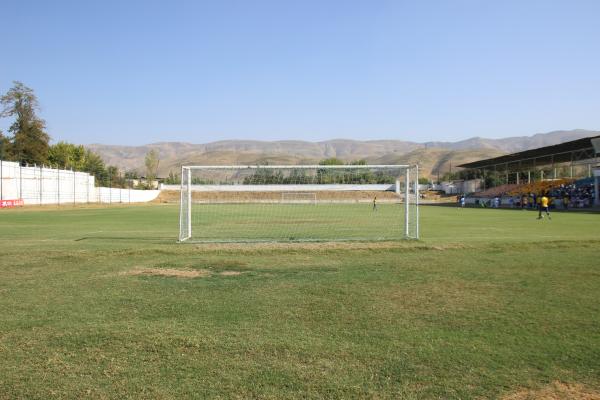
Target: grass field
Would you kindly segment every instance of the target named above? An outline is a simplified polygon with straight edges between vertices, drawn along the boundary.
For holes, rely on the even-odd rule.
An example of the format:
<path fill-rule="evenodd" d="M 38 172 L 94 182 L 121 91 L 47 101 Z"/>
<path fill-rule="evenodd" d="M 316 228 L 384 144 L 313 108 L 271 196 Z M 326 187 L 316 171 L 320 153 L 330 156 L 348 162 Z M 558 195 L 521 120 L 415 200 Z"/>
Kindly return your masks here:
<path fill-rule="evenodd" d="M 407 398 L 525 398 L 524 389 L 546 390 L 558 381 L 577 392 L 599 395 L 600 383 L 600 215 L 588 213 L 554 213 L 552 221 L 538 221 L 531 211 L 421 207 L 421 240 L 408 242 L 225 245 L 175 244 L 178 230 L 177 206 L 149 205 L 132 207 L 1 210 L 0 215 L 0 399 L 27 398 Z M 196 271 L 195 278 L 162 276 L 159 271 L 167 273 Z"/>
<path fill-rule="evenodd" d="M 373 211 L 372 203 L 313 204 L 214 204 L 194 205 L 192 209 L 193 232 L 192 240 L 205 242 L 230 240 L 245 241 L 263 241 L 267 240 L 286 241 L 363 240 L 367 241 L 382 240 L 397 240 L 405 237 L 404 226 L 404 204 L 382 203 L 377 204 L 377 211 Z M 413 204 L 409 208 L 409 237 L 416 237 L 415 208 Z"/>

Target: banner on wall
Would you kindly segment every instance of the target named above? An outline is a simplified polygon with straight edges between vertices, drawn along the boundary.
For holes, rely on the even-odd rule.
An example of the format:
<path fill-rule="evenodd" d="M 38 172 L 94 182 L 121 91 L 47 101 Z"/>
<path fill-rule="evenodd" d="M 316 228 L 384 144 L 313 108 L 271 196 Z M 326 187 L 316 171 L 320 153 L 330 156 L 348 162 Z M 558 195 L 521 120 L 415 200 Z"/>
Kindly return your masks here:
<path fill-rule="evenodd" d="M 0 208 L 6 208 L 13 207 L 22 206 L 25 204 L 24 203 L 23 199 L 16 199 L 12 200 L 1 200 L 0 203 Z"/>

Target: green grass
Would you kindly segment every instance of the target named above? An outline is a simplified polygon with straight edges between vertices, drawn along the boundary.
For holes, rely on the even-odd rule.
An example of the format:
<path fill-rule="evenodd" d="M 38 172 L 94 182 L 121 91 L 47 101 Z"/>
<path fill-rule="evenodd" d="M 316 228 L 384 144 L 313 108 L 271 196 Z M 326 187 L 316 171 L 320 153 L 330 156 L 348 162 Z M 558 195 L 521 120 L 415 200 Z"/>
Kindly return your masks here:
<path fill-rule="evenodd" d="M 1 210 L 0 215 L 0 398 L 7 398 L 329 398 L 494 398 L 524 387 L 541 387 L 555 380 L 580 383 L 595 391 L 600 389 L 600 215 L 588 213 L 554 213 L 552 221 L 538 221 L 534 212 L 524 211 L 422 207 L 421 241 L 371 244 L 200 245 L 175 243 L 178 229 L 177 207 L 168 205 L 54 210 Z M 209 277 L 191 279 L 123 274 L 138 268 L 202 269 L 214 272 Z M 220 276 L 221 271 L 242 271 L 238 276 Z"/>
<path fill-rule="evenodd" d="M 224 241 L 228 240 L 247 241 L 257 241 L 274 240 L 278 241 L 327 240 L 396 240 L 404 238 L 404 204 L 379 204 L 376 212 L 370 203 L 361 204 L 351 203 L 349 204 L 264 204 L 218 204 L 194 206 L 192 216 L 194 241 Z M 416 208 L 412 207 L 408 212 L 414 212 Z M 411 235 L 416 233 L 411 229 Z"/>

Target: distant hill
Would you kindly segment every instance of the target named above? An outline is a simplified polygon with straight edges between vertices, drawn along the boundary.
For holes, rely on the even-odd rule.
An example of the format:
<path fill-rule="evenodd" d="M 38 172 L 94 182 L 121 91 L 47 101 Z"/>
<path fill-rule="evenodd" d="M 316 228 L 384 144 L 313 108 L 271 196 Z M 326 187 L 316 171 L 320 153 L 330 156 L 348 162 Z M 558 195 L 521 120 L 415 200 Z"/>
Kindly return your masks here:
<path fill-rule="evenodd" d="M 493 149 L 461 150 L 451 150 L 440 148 L 421 148 L 401 155 L 389 154 L 373 159 L 368 159 L 369 162 L 375 164 L 419 164 L 420 176 L 435 177 L 437 174 L 442 175 L 447 172 L 457 170 L 457 165 L 505 154 L 504 152 Z"/>
<path fill-rule="evenodd" d="M 493 149 L 501 151 L 505 153 L 511 153 L 541 147 L 552 145 L 596 135 L 600 135 L 600 131 L 593 131 L 579 129 L 567 131 L 555 131 L 547 133 L 541 133 L 530 136 L 513 137 L 498 139 L 488 139 L 476 137 L 456 142 L 432 142 L 424 143 L 428 147 L 436 147 L 457 150 L 484 149 Z"/>
<path fill-rule="evenodd" d="M 215 165 L 234 164 L 256 164 L 260 163 L 283 164 L 315 163 L 325 158 L 336 157 L 346 161 L 365 159 L 372 163 L 420 163 L 423 175 L 428 176 L 449 172 L 451 166 L 509 153 L 556 144 L 585 137 L 600 135 L 600 131 L 572 130 L 570 131 L 557 131 L 525 137 L 514 137 L 499 139 L 486 139 L 477 137 L 457 142 L 431 142 L 423 143 L 395 140 L 384 140 L 362 141 L 339 139 L 318 142 L 296 141 L 263 141 L 235 140 L 221 141 L 204 144 L 196 144 L 177 142 L 162 142 L 139 146 L 126 146 L 93 144 L 88 147 L 102 156 L 105 161 L 122 169 L 143 171 L 145 153 L 152 149 L 158 149 L 160 156 L 159 176 L 166 176 L 170 171 L 177 172 L 182 164 Z"/>

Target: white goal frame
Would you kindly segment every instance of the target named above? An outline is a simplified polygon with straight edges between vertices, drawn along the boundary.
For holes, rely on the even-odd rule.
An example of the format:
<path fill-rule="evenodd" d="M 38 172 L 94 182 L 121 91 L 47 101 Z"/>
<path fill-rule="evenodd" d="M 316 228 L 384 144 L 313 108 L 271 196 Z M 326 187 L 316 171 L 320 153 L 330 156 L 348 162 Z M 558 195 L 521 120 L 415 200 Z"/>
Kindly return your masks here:
<path fill-rule="evenodd" d="M 405 204 L 404 211 L 404 239 L 420 239 L 419 226 L 419 169 L 418 165 L 398 164 L 391 165 L 222 165 L 218 166 L 210 165 L 182 165 L 181 172 L 180 212 L 179 225 L 179 242 L 192 241 L 192 192 L 192 186 L 204 186 L 192 183 L 192 171 L 211 170 L 289 170 L 338 169 L 345 170 L 354 169 L 358 170 L 367 169 L 397 169 L 403 171 L 405 182 L 403 195 Z M 288 191 L 280 185 L 274 184 L 273 187 L 280 187 L 283 201 L 284 193 L 293 194 L 314 194 L 314 200 L 302 201 L 318 205 L 317 197 L 314 189 L 304 191 L 292 190 Z M 414 206 L 414 215 L 409 215 L 410 211 L 409 204 Z M 343 241 L 356 239 L 336 239 L 334 240 L 318 240 L 321 241 Z M 410 217 L 414 218 L 414 226 L 411 232 L 410 221 Z M 399 181 L 396 181 L 396 193 L 400 195 L 399 188 Z M 412 196 L 414 200 L 413 204 L 409 203 Z M 238 239 L 230 242 L 240 242 Z M 215 186 L 208 183 L 206 186 Z M 315 240 L 301 240 L 305 241 L 317 241 Z M 227 190 L 227 185 L 222 186 Z M 224 242 L 222 239 L 217 242 Z M 250 243 L 251 240 L 244 240 Z"/>
<path fill-rule="evenodd" d="M 297 191 L 281 191 L 281 202 L 287 204 L 312 204 L 317 205 L 317 197 L 316 192 L 305 191 L 301 192 Z"/>

